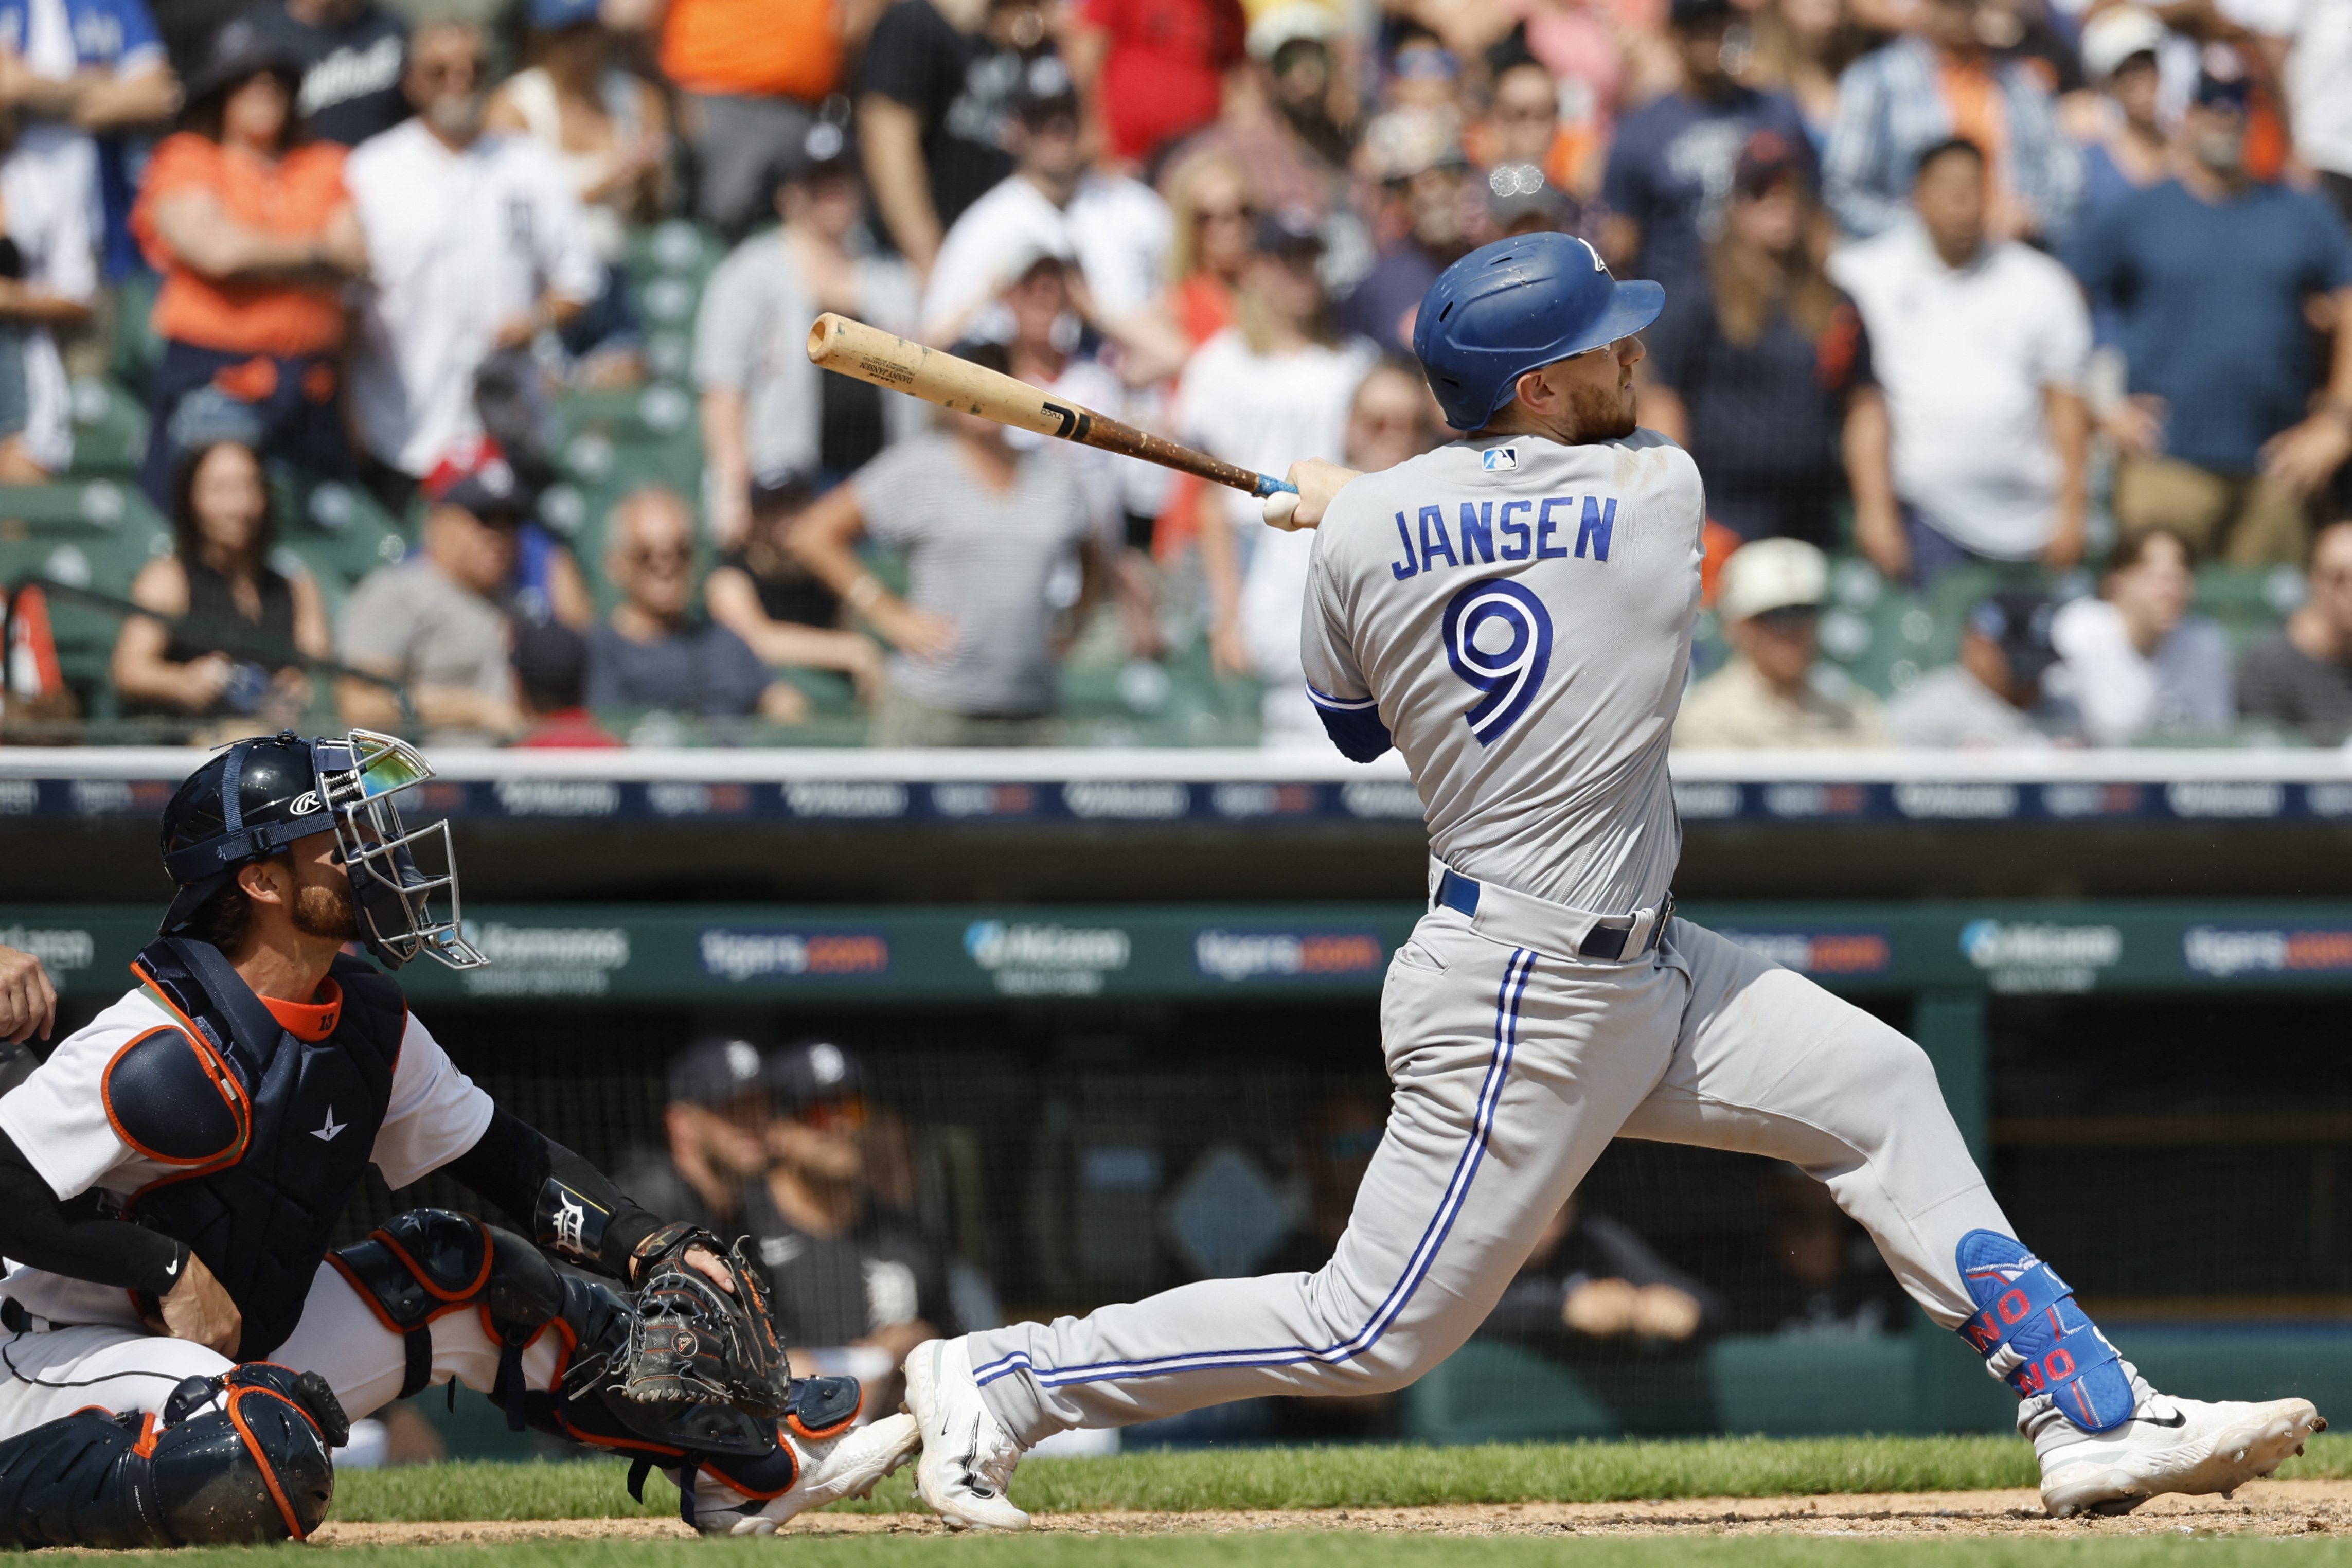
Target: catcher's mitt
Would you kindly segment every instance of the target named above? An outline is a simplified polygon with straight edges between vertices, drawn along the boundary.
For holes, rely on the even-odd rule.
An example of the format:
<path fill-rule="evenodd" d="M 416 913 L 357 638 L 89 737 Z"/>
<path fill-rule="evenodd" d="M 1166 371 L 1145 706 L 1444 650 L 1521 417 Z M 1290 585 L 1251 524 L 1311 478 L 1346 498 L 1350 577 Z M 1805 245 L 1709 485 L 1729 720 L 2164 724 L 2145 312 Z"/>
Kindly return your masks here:
<path fill-rule="evenodd" d="M 626 1399 L 642 1404 L 722 1403 L 757 1416 L 782 1415 L 790 1401 L 790 1374 L 760 1276 L 738 1247 L 725 1247 L 711 1234 L 683 1225 L 670 1225 L 648 1237 L 637 1250 L 637 1321 L 611 1363 L 612 1387 Z M 689 1248 L 707 1248 L 732 1279 L 731 1294 L 685 1259 Z"/>

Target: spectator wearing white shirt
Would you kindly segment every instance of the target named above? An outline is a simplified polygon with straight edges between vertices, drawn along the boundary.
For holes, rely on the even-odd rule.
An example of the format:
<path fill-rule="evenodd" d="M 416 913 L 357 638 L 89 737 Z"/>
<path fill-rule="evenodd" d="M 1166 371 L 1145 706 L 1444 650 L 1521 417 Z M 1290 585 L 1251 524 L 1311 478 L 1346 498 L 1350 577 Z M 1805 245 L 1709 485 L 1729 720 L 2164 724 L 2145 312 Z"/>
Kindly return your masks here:
<path fill-rule="evenodd" d="M 53 334 L 56 328 L 76 328 L 89 322 L 99 283 L 87 195 L 54 178 L 54 165 L 43 153 L 18 146 L 0 161 L 0 353 L 14 349 L 17 364 L 0 364 L 0 483 L 37 483 L 69 464 L 73 450 L 68 380 Z M 5 252 L 14 248 L 13 269 Z"/>
<path fill-rule="evenodd" d="M 1332 742 L 1307 693 L 1297 634 L 1305 608 L 1311 543 L 1300 549 L 1296 533 L 1274 533 L 1260 528 L 1242 588 L 1237 620 L 1251 670 L 1266 683 L 1261 700 L 1261 746 L 1328 752 Z M 1360 474 L 1381 471 L 1433 448 L 1449 437 L 1441 414 L 1416 362 L 1393 357 L 1374 363 L 1359 383 L 1347 405 L 1341 460 Z"/>
<path fill-rule="evenodd" d="M 1079 471 L 1131 650 L 1138 657 L 1152 657 L 1161 650 L 1156 606 L 1156 582 L 1149 563 L 1150 523 L 1166 494 L 1168 471 L 1115 453 L 1087 447 L 1063 447 Z M 1126 385 L 1101 360 L 1066 346 L 1059 331 L 1068 313 L 1073 267 L 1066 258 L 1048 255 L 1036 258 L 1002 299 L 1014 328 L 1007 346 L 1012 375 L 1053 394 L 1056 400 L 1129 420 L 1138 418 Z M 1060 446 L 1049 437 L 1008 428 L 1007 439 L 1019 449 Z"/>
<path fill-rule="evenodd" d="M 2318 173 L 2322 187 L 2348 225 L 2352 223 L 2352 0 L 2304 0 L 2296 6 L 2283 76 L 2290 113 L 2294 145 L 2297 156 Z"/>
<path fill-rule="evenodd" d="M 1343 457 L 1351 398 L 1379 359 L 1372 343 L 1338 337 L 1318 272 L 1323 244 L 1302 213 L 1261 217 L 1255 252 L 1242 277 L 1237 323 L 1203 342 L 1183 371 L 1171 411 L 1177 439 L 1236 464 L 1271 474 L 1297 458 Z M 1270 736 L 1296 729 L 1312 740 L 1320 730 L 1304 694 L 1297 627 L 1312 539 L 1263 528 L 1256 501 L 1223 487 L 1202 498 L 1200 533 L 1202 563 L 1211 598 L 1213 658 L 1221 673 L 1254 675 L 1268 683 L 1265 710 Z"/>
<path fill-rule="evenodd" d="M 1925 583 L 1969 558 L 2072 566 L 2083 555 L 2089 418 L 2081 389 L 2092 339 L 2087 311 L 2074 280 L 2060 263 L 2020 242 L 1990 240 L 1985 155 L 1972 142 L 1954 138 L 1923 153 L 1913 195 L 1916 218 L 1833 255 L 1830 271 L 1863 314 L 1892 426 L 1892 467 L 1902 518 L 1858 518 L 1856 542 L 1885 574 Z"/>
<path fill-rule="evenodd" d="M 947 232 L 930 273 L 921 311 L 923 338 L 943 345 L 967 336 L 1002 342 L 1010 336 L 1010 322 L 997 305 L 1001 297 L 1041 254 L 1075 258 L 1085 289 L 1077 308 L 1106 334 L 1119 342 L 1153 332 L 1158 324 L 1151 312 L 1164 282 L 1171 225 L 1166 205 L 1148 185 L 1087 167 L 1080 131 L 1079 99 L 1059 58 L 1046 55 L 1025 66 L 1010 134 L 1016 171 L 968 207 Z"/>
<path fill-rule="evenodd" d="M 530 136 L 484 129 L 483 36 L 471 26 L 443 22 L 420 28 L 413 37 L 405 88 L 417 116 L 355 148 L 345 172 L 373 259 L 351 380 L 352 405 L 371 485 L 397 510 L 441 453 L 481 431 L 473 396 L 476 374 L 491 353 L 527 347 L 541 332 L 560 328 L 596 297 L 604 280 L 573 189 L 554 159 Z"/>
<path fill-rule="evenodd" d="M 2221 627 L 2209 618 L 2187 614 L 2195 591 L 2192 549 L 2181 535 L 2161 526 L 2125 536 L 2116 548 L 2098 596 L 2068 602 L 2054 616 L 2050 635 L 2062 661 L 2049 677 L 2050 689 L 2074 702 L 2094 743 L 2117 746 L 2156 735 L 2210 733 L 2226 730 L 2233 719 L 2233 696 L 2226 638 Z"/>
<path fill-rule="evenodd" d="M 0 0 L 0 110 L 21 121 L 16 154 L 26 158 L 52 202 L 80 200 L 110 278 L 137 263 L 127 224 L 131 188 L 121 132 L 163 124 L 178 106 L 179 85 L 146 0 Z"/>

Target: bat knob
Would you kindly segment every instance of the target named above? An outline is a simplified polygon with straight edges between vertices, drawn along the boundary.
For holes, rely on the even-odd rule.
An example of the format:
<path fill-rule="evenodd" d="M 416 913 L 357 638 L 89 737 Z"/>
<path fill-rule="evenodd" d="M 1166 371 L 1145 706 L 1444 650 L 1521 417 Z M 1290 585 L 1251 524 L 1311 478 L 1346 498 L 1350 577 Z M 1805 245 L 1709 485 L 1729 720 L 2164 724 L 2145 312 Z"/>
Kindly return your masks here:
<path fill-rule="evenodd" d="M 1295 531 L 1298 526 L 1295 521 L 1295 515 L 1301 499 L 1296 490 L 1286 489 L 1269 495 L 1264 502 L 1262 509 L 1263 521 L 1269 526 L 1283 531 Z"/>

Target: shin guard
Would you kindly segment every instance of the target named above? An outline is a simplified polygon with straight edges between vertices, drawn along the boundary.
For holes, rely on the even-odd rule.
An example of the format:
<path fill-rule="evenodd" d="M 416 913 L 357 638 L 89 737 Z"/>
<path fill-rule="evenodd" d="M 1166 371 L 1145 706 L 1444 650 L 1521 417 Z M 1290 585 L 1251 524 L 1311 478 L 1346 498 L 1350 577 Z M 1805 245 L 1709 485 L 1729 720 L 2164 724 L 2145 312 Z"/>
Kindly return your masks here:
<path fill-rule="evenodd" d="M 190 1378 L 173 1392 L 162 1415 L 83 1410 L 0 1442 L 0 1542 L 24 1547 L 72 1546 L 114 1549 L 247 1543 L 306 1538 L 326 1516 L 332 1497 L 331 1447 L 348 1437 L 348 1426 L 331 1389 L 319 1375 L 259 1363 L 240 1364 L 216 1378 Z"/>
<path fill-rule="evenodd" d="M 1979 1228 L 1963 1237 L 1957 1250 L 1957 1262 L 1978 1310 L 1958 1331 L 1985 1360 L 1989 1372 L 2009 1384 L 2022 1399 L 2048 1394 L 2063 1415 L 2083 1431 L 2097 1434 L 2120 1425 L 2132 1415 L 2137 1400 L 2119 1354 L 2076 1303 L 2072 1288 L 2014 1238 Z"/>

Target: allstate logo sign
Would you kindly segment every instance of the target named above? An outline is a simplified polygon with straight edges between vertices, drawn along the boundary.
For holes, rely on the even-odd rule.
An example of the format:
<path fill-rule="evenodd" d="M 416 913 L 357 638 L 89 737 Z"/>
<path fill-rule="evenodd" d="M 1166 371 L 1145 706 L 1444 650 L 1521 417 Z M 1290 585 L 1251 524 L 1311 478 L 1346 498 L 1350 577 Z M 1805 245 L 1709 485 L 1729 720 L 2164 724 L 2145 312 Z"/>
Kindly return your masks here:
<path fill-rule="evenodd" d="M 1987 973 L 1989 985 L 1996 992 L 2017 994 L 2087 992 L 2095 987 L 2099 972 L 2120 962 L 2124 940 L 2120 929 L 2111 925 L 2064 925 L 2039 922 L 2008 922 L 1986 918 L 1971 922 L 1960 932 L 1959 950 L 1973 966 Z"/>
<path fill-rule="evenodd" d="M 1007 995 L 1090 995 L 1101 993 L 1106 973 L 1127 968 L 1133 948 L 1129 932 L 1120 928 L 1087 928 L 987 921 L 971 922 L 964 935 L 964 950 L 976 965 L 989 973 L 996 991 Z"/>

